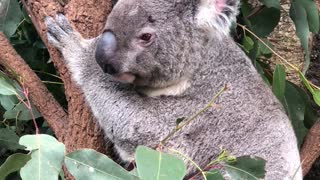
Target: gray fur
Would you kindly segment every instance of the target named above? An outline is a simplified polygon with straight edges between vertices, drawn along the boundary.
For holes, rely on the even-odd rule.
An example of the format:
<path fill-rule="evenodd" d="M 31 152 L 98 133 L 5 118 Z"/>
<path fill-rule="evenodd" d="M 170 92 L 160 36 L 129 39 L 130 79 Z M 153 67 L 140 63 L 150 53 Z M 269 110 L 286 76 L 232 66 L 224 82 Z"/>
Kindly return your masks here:
<path fill-rule="evenodd" d="M 118 82 L 110 75 L 103 72 L 95 60 L 96 47 L 100 37 L 89 40 L 83 39 L 77 32 L 73 31 L 63 15 L 58 15 L 55 21 L 51 18 L 46 19 L 49 41 L 61 51 L 70 69 L 73 78 L 82 89 L 86 98 L 106 135 L 114 144 L 122 159 L 128 161 L 132 160 L 136 146 L 141 145 L 154 147 L 175 128 L 177 118 L 191 115 L 205 106 L 214 95 L 227 83 L 230 89 L 217 100 L 219 107 L 210 109 L 173 137 L 165 146 L 181 151 L 203 167 L 212 160 L 216 158 L 221 148 L 228 150 L 234 156 L 251 155 L 259 156 L 267 160 L 267 180 L 291 179 L 297 169 L 296 179 L 302 179 L 299 155 L 295 136 L 289 120 L 279 103 L 269 88 L 263 81 L 247 57 L 229 36 L 225 35 L 226 29 L 219 30 L 214 26 L 205 28 L 197 22 L 197 15 L 201 5 L 210 0 L 119 0 L 109 17 L 105 29 L 110 30 L 115 34 L 117 41 L 117 49 L 112 53 L 112 57 L 122 73 L 129 72 L 137 76 L 138 81 L 133 82 L 134 86 Z M 145 89 L 161 88 L 170 86 L 183 80 L 187 80 L 191 85 L 178 95 L 150 97 L 139 94 Z M 137 41 L 140 31 L 146 28 L 152 28 L 156 33 L 156 38 L 152 44 L 147 47 L 141 47 Z M 234 20 L 236 15 L 237 3 L 231 3 L 227 0 L 227 4 L 232 4 L 234 9 L 224 16 Z M 153 22 L 147 21 L 152 16 Z M 189 173 L 195 169 L 189 168 Z"/>

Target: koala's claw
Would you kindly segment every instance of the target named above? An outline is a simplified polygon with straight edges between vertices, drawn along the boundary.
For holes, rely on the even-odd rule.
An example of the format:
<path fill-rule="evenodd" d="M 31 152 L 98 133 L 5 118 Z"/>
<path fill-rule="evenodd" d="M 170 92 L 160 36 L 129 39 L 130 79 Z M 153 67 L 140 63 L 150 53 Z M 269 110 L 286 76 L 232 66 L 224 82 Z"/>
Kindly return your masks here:
<path fill-rule="evenodd" d="M 45 22 L 47 26 L 47 35 L 49 43 L 53 44 L 53 45 L 59 49 L 63 48 L 67 43 L 69 38 L 68 37 L 72 36 L 73 32 L 74 32 L 71 26 L 66 17 L 62 14 L 57 14 L 55 20 L 51 17 L 47 17 L 45 18 Z"/>
<path fill-rule="evenodd" d="M 63 30 L 67 33 L 72 33 L 73 31 L 73 29 L 67 18 L 62 14 L 57 14 L 56 19 L 62 29 Z"/>

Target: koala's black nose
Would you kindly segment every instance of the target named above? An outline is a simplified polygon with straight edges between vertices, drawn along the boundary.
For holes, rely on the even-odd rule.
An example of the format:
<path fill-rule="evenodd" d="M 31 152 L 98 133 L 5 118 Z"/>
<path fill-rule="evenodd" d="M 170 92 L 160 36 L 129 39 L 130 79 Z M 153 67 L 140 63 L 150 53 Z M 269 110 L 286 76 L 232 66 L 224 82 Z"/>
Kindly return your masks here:
<path fill-rule="evenodd" d="M 113 75 L 119 73 L 119 71 L 115 68 L 116 67 L 110 64 L 104 64 L 102 69 L 104 70 L 102 71 L 111 75 Z"/>
<path fill-rule="evenodd" d="M 115 59 L 115 55 L 117 48 L 117 42 L 116 37 L 113 32 L 109 31 L 107 31 L 103 33 L 98 41 L 96 48 L 95 57 L 95 58 L 97 62 L 104 72 L 112 75 L 118 73 L 119 71 L 119 64 Z"/>

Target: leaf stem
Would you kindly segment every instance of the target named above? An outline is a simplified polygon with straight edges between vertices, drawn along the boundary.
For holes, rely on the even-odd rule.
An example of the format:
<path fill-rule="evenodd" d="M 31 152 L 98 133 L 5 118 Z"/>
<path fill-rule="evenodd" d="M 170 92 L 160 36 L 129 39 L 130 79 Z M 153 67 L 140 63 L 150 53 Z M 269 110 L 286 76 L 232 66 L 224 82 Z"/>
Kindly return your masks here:
<path fill-rule="evenodd" d="M 204 180 L 208 180 L 207 179 L 205 175 L 205 172 L 201 169 L 199 165 L 190 158 L 185 155 L 179 151 L 174 149 L 168 148 L 169 151 L 176 153 L 184 158 L 194 165 L 202 175 L 204 178 Z"/>

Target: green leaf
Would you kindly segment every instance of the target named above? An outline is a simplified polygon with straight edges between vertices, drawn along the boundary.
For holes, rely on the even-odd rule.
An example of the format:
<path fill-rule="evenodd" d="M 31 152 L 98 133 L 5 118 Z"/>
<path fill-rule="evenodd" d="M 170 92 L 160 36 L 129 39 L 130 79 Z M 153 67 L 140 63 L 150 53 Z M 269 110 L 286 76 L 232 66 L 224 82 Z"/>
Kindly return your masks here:
<path fill-rule="evenodd" d="M 2 147 L 6 148 L 10 150 L 16 151 L 18 149 L 22 149 L 26 148 L 20 145 L 19 144 L 19 138 L 14 131 L 6 128 L 2 128 L 1 130 L 0 128 L 0 147 Z"/>
<path fill-rule="evenodd" d="M 264 55 L 267 55 L 272 54 L 272 51 L 262 43 L 263 42 L 258 41 L 260 53 Z M 271 48 L 273 48 L 273 45 L 266 39 L 262 39 L 264 42 L 265 43 Z"/>
<path fill-rule="evenodd" d="M 65 176 L 64 171 L 61 171 L 59 175 L 59 177 L 60 179 L 58 180 L 65 180 Z"/>
<path fill-rule="evenodd" d="M 206 175 L 207 180 L 224 180 L 224 178 L 221 173 L 217 170 L 211 170 L 213 171 L 205 172 L 205 177 Z"/>
<path fill-rule="evenodd" d="M 287 84 L 286 82 L 286 88 L 285 95 L 284 104 L 283 104 L 288 114 L 294 129 L 295 133 L 296 134 L 299 146 L 301 145 L 305 136 L 306 135 L 308 130 L 305 128 L 304 124 L 305 110 L 306 104 L 304 99 L 300 94 L 300 93 L 293 84 L 288 82 Z"/>
<path fill-rule="evenodd" d="M 253 47 L 249 52 L 248 54 L 247 54 L 250 59 L 251 59 L 254 64 L 255 67 L 257 63 L 257 61 L 256 61 L 259 55 L 259 50 L 258 41 L 255 39 L 253 39 L 254 43 Z"/>
<path fill-rule="evenodd" d="M 307 129 L 310 129 L 317 120 L 318 118 L 315 110 L 312 106 L 312 100 L 311 100 L 309 95 L 305 89 L 292 83 L 291 83 L 299 93 L 301 97 L 305 103 L 304 123 L 304 124 Z"/>
<path fill-rule="evenodd" d="M 14 107 L 19 101 L 16 96 L 12 96 L 0 95 L 0 102 L 2 107 L 6 110 L 12 110 Z"/>
<path fill-rule="evenodd" d="M 33 46 L 34 46 L 40 49 L 46 49 L 46 47 L 44 43 L 40 40 L 38 40 L 34 42 Z"/>
<path fill-rule="evenodd" d="M 269 8 L 274 7 L 272 8 L 280 9 L 280 1 L 278 0 L 258 0 L 265 5 L 265 6 Z"/>
<path fill-rule="evenodd" d="M 182 118 L 178 118 L 176 121 L 176 126 L 178 127 L 180 123 L 186 119 L 185 117 L 180 117 Z"/>
<path fill-rule="evenodd" d="M 99 179 L 118 180 L 138 180 L 139 178 L 131 174 L 113 161 L 105 155 L 90 149 L 84 149 L 68 154 L 65 159 L 65 163 L 69 172 L 78 180 L 95 180 Z"/>
<path fill-rule="evenodd" d="M 296 29 L 296 33 L 300 40 L 305 53 L 305 65 L 303 69 L 303 73 L 305 73 L 306 72 L 308 68 L 310 63 L 309 52 L 309 38 L 310 34 L 309 31 L 316 33 L 319 31 L 319 16 L 317 6 L 314 0 L 292 0 L 291 6 L 290 9 L 290 16 L 291 18 L 294 22 Z"/>
<path fill-rule="evenodd" d="M 255 15 L 249 18 L 249 19 L 251 26 L 252 27 L 250 27 L 255 34 L 262 38 L 268 36 L 274 29 L 277 26 L 280 19 L 280 10 L 276 8 L 264 8 Z"/>
<path fill-rule="evenodd" d="M 299 71 L 299 76 L 303 83 L 309 91 L 313 96 L 313 98 L 315 102 L 319 107 L 320 105 L 320 89 L 314 88 L 312 87 L 304 75 L 305 74 L 303 74 L 300 72 Z"/>
<path fill-rule="evenodd" d="M 183 161 L 175 156 L 167 154 L 142 146 L 138 146 L 135 156 L 138 172 L 138 173 L 142 179 L 149 180 L 176 180 L 183 179 L 183 178 L 186 174 L 186 167 Z"/>
<path fill-rule="evenodd" d="M 134 168 L 134 169 L 130 171 L 130 175 L 131 174 L 135 176 L 139 177 L 138 172 L 136 168 Z"/>
<path fill-rule="evenodd" d="M 19 104 L 15 106 L 14 109 L 6 111 L 4 114 L 4 118 L 9 119 L 16 119 L 25 121 L 32 120 L 32 116 L 30 110 L 22 103 Z M 35 118 L 37 118 L 41 117 L 41 115 L 32 104 L 32 111 L 34 115 Z"/>
<path fill-rule="evenodd" d="M 22 12 L 23 16 L 24 19 L 27 23 L 32 24 L 32 21 L 30 17 L 26 11 L 25 8 L 22 8 Z"/>
<path fill-rule="evenodd" d="M 41 135 L 26 135 L 21 137 L 19 143 L 27 147 L 26 151 L 27 150 L 31 151 L 31 160 L 27 162 L 27 163 L 20 171 L 21 178 L 24 180 L 57 180 L 59 176 L 62 166 L 63 161 L 65 154 L 65 148 L 64 144 L 60 143 L 54 137 L 47 135 L 43 134 Z"/>
<path fill-rule="evenodd" d="M 254 42 L 249 36 L 245 36 L 243 39 L 243 45 L 245 49 L 247 52 L 254 48 Z"/>
<path fill-rule="evenodd" d="M 282 65 L 277 64 L 273 75 L 273 84 L 272 88 L 275 95 L 279 100 L 281 102 L 283 102 L 286 85 L 286 74 L 284 66 Z"/>
<path fill-rule="evenodd" d="M 8 175 L 19 170 L 31 159 L 30 155 L 20 153 L 16 153 L 8 157 L 5 162 L 1 165 L 0 170 L 0 180 L 5 180 Z"/>
<path fill-rule="evenodd" d="M 242 0 L 241 5 L 241 9 L 240 7 L 241 13 L 242 13 L 244 17 L 248 16 L 252 13 L 253 9 L 251 4 L 249 4 L 247 0 Z"/>
<path fill-rule="evenodd" d="M 13 95 L 17 94 L 16 91 L 16 90 L 13 85 L 10 84 L 4 77 L 0 77 L 0 94 L 5 95 Z"/>
<path fill-rule="evenodd" d="M 266 162 L 264 159 L 256 157 L 254 158 L 249 157 L 251 156 L 244 156 L 240 157 L 237 157 L 236 161 L 234 162 L 228 162 L 224 165 L 228 174 L 230 175 L 231 179 L 240 179 L 253 180 L 264 179 L 266 171 L 265 168 Z"/>
<path fill-rule="evenodd" d="M 20 6 L 17 0 L 5 0 L 1 3 L 2 7 L 0 7 L 3 11 L 0 11 L 5 14 L 0 14 L 0 21 L 1 27 L 0 31 L 3 31 L 7 38 L 9 38 L 14 34 L 18 27 L 22 19 L 22 13 L 20 7 Z M 6 8 L 4 9 L 2 9 L 2 8 Z"/>
<path fill-rule="evenodd" d="M 319 89 L 315 89 L 314 92 L 313 96 L 316 103 L 320 106 L 320 90 Z"/>

